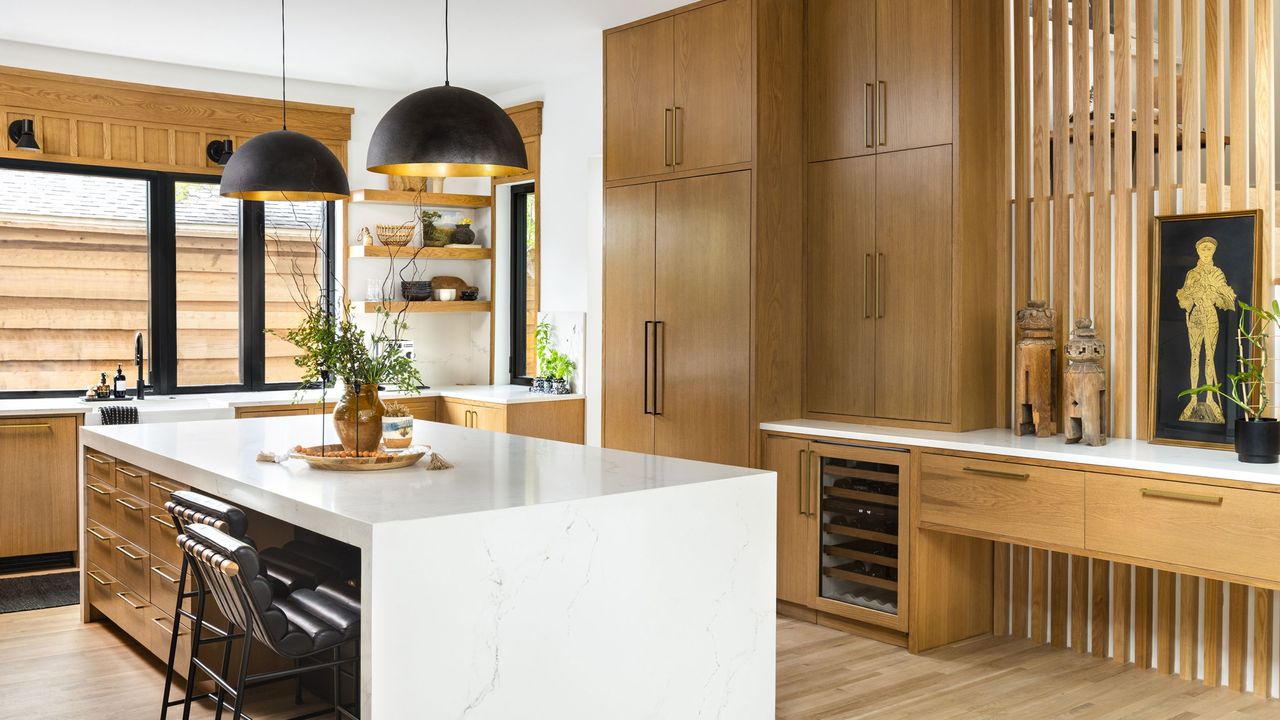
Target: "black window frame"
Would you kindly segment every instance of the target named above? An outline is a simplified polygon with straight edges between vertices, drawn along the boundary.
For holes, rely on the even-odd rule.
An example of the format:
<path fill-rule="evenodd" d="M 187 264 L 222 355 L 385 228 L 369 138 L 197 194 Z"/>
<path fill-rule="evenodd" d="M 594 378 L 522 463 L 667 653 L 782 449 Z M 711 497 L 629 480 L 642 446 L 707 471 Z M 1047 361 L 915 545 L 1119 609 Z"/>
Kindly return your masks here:
<path fill-rule="evenodd" d="M 510 269 L 511 273 L 510 290 L 511 295 L 510 340 L 510 383 L 518 385 L 532 385 L 533 377 L 525 374 L 528 364 L 526 341 L 528 329 L 526 321 L 527 313 L 527 271 L 528 267 L 527 226 L 527 197 L 536 193 L 536 182 L 530 181 L 512 185 L 510 189 L 511 206 L 510 253 Z"/>
<path fill-rule="evenodd" d="M 218 182 L 219 175 L 169 172 L 72 163 L 0 157 L 0 169 L 61 173 L 148 181 L 148 276 L 150 295 L 148 315 L 148 394 L 172 395 L 297 389 L 299 382 L 265 383 L 265 268 L 266 234 L 264 202 L 240 201 L 239 223 L 238 281 L 240 285 L 240 344 L 241 382 L 233 384 L 179 386 L 177 372 L 176 244 L 175 185 L 181 182 L 209 184 Z M 326 202 L 321 232 L 324 274 L 320 285 L 330 312 L 334 312 L 335 282 L 335 202 Z M 84 390 L 0 390 L 0 399 L 79 397 Z M 132 354 L 132 348 L 122 348 L 122 354 Z"/>

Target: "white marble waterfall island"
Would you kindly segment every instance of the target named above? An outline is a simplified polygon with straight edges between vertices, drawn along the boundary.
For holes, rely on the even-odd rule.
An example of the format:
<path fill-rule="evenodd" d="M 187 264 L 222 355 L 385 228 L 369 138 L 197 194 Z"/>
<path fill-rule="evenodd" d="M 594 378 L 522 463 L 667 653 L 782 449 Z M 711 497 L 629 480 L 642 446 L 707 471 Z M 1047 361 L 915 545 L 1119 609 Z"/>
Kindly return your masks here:
<path fill-rule="evenodd" d="M 404 718 L 772 718 L 774 714 L 775 473 L 608 450 L 423 422 L 416 423 L 415 440 L 431 445 L 456 468 L 429 472 L 420 467 L 379 472 L 341 473 L 312 470 L 299 460 L 276 464 L 255 462 L 258 450 L 320 444 L 321 418 L 305 416 L 81 428 L 84 448 L 362 549 L 362 717 L 389 720 Z"/>

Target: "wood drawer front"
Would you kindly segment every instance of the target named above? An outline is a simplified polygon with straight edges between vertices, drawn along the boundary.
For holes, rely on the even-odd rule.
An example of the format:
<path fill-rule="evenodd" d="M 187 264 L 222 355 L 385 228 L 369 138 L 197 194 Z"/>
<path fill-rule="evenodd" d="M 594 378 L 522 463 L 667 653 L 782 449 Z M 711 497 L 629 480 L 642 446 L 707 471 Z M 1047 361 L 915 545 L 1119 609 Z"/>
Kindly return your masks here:
<path fill-rule="evenodd" d="M 115 577 L 128 588 L 144 600 L 149 599 L 150 593 L 150 555 L 144 549 L 126 542 L 118 542 L 115 547 Z"/>
<path fill-rule="evenodd" d="M 102 569 L 102 566 L 90 561 L 86 571 L 86 578 L 85 582 L 87 589 L 88 601 L 101 610 L 105 611 L 108 605 L 115 601 L 114 594 L 122 589 L 119 582 L 115 578 L 113 574 Z"/>
<path fill-rule="evenodd" d="M 148 498 L 148 473 L 144 470 L 132 466 L 117 464 L 116 469 L 116 487 L 138 498 Z"/>
<path fill-rule="evenodd" d="M 160 659 L 167 661 L 173 629 L 171 613 L 174 607 L 169 607 L 167 611 L 162 607 L 151 605 L 146 615 L 144 634 L 138 640 Z M 180 676 L 185 676 L 188 669 L 191 649 L 191 629 L 185 621 L 179 629 L 177 651 L 175 658 L 175 670 Z"/>
<path fill-rule="evenodd" d="M 115 564 L 114 553 L 117 538 L 113 532 L 103 525 L 90 521 L 86 525 L 85 545 L 88 561 L 100 567 L 107 567 L 114 568 Z"/>
<path fill-rule="evenodd" d="M 111 485 L 91 479 L 85 484 L 86 512 L 89 519 L 108 526 L 115 527 L 115 506 L 113 499 L 118 491 Z"/>
<path fill-rule="evenodd" d="M 176 568 L 158 560 L 153 556 L 149 566 L 149 585 L 150 601 L 168 616 L 172 616 L 176 607 L 180 571 Z M 187 590 L 192 589 L 190 577 Z M 187 604 L 189 610 L 191 606 L 190 599 Z"/>
<path fill-rule="evenodd" d="M 1280 582 L 1280 494 L 1138 478 L 1090 473 L 1087 478 L 1086 548 L 1092 550 Z"/>
<path fill-rule="evenodd" d="M 149 532 L 149 543 L 148 547 L 153 557 L 171 565 L 180 566 L 182 559 L 182 553 L 176 542 L 177 534 L 172 518 L 167 511 L 155 506 L 149 506 L 147 521 Z"/>
<path fill-rule="evenodd" d="M 150 503 L 158 508 L 162 512 L 167 512 L 163 510 L 165 503 L 169 501 L 172 492 L 180 490 L 190 490 L 189 486 L 151 473 L 148 479 L 148 493 L 146 497 Z"/>
<path fill-rule="evenodd" d="M 928 454 L 922 456 L 920 492 L 920 521 L 977 531 L 1008 539 L 1072 547 L 1084 547 L 1084 473 L 1012 463 Z"/>
<path fill-rule="evenodd" d="M 141 546 L 145 551 L 149 546 L 149 523 L 148 517 L 151 512 L 149 504 L 132 495 L 117 491 L 112 500 L 114 515 L 111 527 L 118 533 L 132 542 Z"/>
<path fill-rule="evenodd" d="M 111 588 L 113 596 L 104 609 L 109 617 L 125 632 L 136 639 L 141 640 L 145 638 L 147 617 L 153 608 L 140 593 L 117 582 Z"/>
<path fill-rule="evenodd" d="M 84 457 L 84 467 L 86 481 L 95 481 L 115 486 L 115 459 L 93 450 L 86 449 Z"/>

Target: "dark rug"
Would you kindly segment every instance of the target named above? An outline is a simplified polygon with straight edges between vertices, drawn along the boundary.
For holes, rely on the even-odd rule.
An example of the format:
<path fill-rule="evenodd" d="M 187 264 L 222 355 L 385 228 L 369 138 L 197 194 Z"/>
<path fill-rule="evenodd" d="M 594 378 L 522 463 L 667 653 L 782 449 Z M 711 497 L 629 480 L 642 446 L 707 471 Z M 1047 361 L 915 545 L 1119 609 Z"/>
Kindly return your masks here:
<path fill-rule="evenodd" d="M 59 573 L 14 578 L 0 579 L 0 614 L 72 605 L 79 603 L 80 597 L 80 583 L 78 570 Z"/>

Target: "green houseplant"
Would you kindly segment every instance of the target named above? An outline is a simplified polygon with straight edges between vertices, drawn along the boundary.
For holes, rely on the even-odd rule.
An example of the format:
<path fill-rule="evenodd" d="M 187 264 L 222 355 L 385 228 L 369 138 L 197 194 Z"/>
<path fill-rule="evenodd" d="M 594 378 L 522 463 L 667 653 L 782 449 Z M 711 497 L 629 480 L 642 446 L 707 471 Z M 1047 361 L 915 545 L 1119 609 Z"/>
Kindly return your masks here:
<path fill-rule="evenodd" d="M 1179 398 L 1210 393 L 1238 407 L 1243 415 L 1235 420 L 1235 448 L 1240 461 L 1248 463 L 1280 463 L 1280 425 L 1275 418 L 1263 417 L 1270 404 L 1267 376 L 1269 364 L 1269 347 L 1272 340 L 1271 328 L 1280 320 L 1280 302 L 1273 301 L 1269 310 L 1239 301 L 1240 317 L 1236 335 L 1237 349 L 1237 372 L 1227 374 L 1227 385 L 1225 390 L 1222 383 L 1209 384 L 1185 390 L 1179 394 Z"/>
<path fill-rule="evenodd" d="M 535 349 L 537 360 L 538 376 L 535 380 L 535 389 L 541 392 L 551 392 L 559 394 L 569 393 L 568 381 L 576 367 L 576 363 L 567 355 L 553 348 L 553 326 L 547 322 L 540 322 L 535 327 Z"/>

